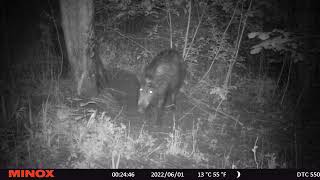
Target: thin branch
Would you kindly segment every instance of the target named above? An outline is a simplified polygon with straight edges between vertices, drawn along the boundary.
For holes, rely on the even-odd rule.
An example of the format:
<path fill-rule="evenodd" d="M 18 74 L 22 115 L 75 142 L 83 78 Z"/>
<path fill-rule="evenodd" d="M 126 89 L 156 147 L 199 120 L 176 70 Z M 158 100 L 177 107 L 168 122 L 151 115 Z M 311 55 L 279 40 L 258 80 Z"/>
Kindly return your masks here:
<path fill-rule="evenodd" d="M 171 10 L 170 8 L 169 1 L 167 1 L 167 10 L 169 23 L 168 21 L 169 25 L 169 29 L 170 37 L 170 47 L 172 50 L 173 45 L 172 34 L 172 28 L 171 13 L 170 9 Z"/>
<path fill-rule="evenodd" d="M 195 104 L 190 110 L 184 113 L 183 114 L 177 121 L 178 121 L 178 122 L 184 118 L 194 110 L 197 106 Z"/>
<path fill-rule="evenodd" d="M 298 99 L 294 108 L 294 111 L 296 111 L 299 106 L 300 102 L 304 95 L 305 89 L 306 89 L 305 84 L 302 90 L 299 95 Z"/>
<path fill-rule="evenodd" d="M 219 48 L 214 57 L 211 63 L 209 68 L 206 72 L 198 82 L 198 83 L 205 79 L 207 75 L 208 75 L 211 70 L 216 59 L 223 46 L 222 43 L 226 33 L 230 26 L 232 21 L 233 21 L 234 16 L 236 11 L 236 7 L 233 12 L 233 14 L 225 30 L 222 35 L 222 36 L 220 40 L 220 44 Z M 192 94 L 194 90 L 194 89 L 190 91 L 190 94 Z M 236 6 L 237 7 L 240 0 L 238 0 Z M 196 83 L 195 86 L 197 85 Z"/>
<path fill-rule="evenodd" d="M 191 101 L 189 102 L 195 106 L 193 107 L 196 107 L 202 111 L 208 114 L 213 115 L 214 115 L 214 114 L 207 110 L 204 110 L 206 109 L 200 107 L 200 104 L 204 105 L 206 108 L 212 111 L 215 111 L 221 114 L 226 117 L 235 121 L 242 126 L 244 126 L 244 125 L 241 121 L 240 122 L 238 118 L 230 115 L 226 113 L 215 108 L 211 108 L 207 103 L 200 101 L 202 100 L 196 99 L 190 96 L 185 93 L 184 93 L 186 97 L 190 99 Z"/>
<path fill-rule="evenodd" d="M 193 44 L 194 40 L 196 36 L 201 23 L 205 12 L 205 8 L 202 13 L 201 17 L 197 26 L 191 42 L 187 51 L 183 57 L 184 57 L 184 61 L 185 60 Z"/>
<path fill-rule="evenodd" d="M 291 59 L 290 63 L 289 70 L 287 78 L 287 81 L 284 93 L 282 97 L 280 105 L 281 104 L 282 105 L 287 91 L 290 81 L 290 77 L 292 66 L 293 59 L 292 61 Z"/>
<path fill-rule="evenodd" d="M 256 164 L 256 166 L 257 170 L 259 166 L 257 160 L 257 147 L 258 149 L 257 143 L 259 138 L 258 135 L 255 141 L 254 148 L 253 146 L 252 151 L 254 154 L 254 160 Z"/>
<path fill-rule="evenodd" d="M 137 42 L 133 40 L 131 40 L 133 39 L 129 37 L 114 29 L 109 29 L 117 33 L 121 36 L 129 40 L 143 49 L 152 55 L 154 54 L 149 50 Z"/>
<path fill-rule="evenodd" d="M 273 99 L 278 86 L 279 86 L 280 81 L 282 76 L 286 61 L 287 57 L 287 53 L 284 58 L 283 63 L 281 68 L 280 73 L 278 77 L 278 78 L 275 89 L 274 90 L 272 95 L 272 99 Z"/>
<path fill-rule="evenodd" d="M 238 42 L 237 45 L 237 47 L 236 52 L 231 65 L 229 67 L 227 75 L 225 80 L 224 87 L 227 87 L 229 79 L 230 79 L 231 75 L 232 69 L 236 61 L 240 47 L 241 42 L 244 32 L 246 26 L 246 22 L 248 18 L 248 14 L 252 4 L 252 0 L 251 0 L 249 6 L 247 10 L 247 14 L 244 20 L 243 25 L 242 31 Z"/>
<path fill-rule="evenodd" d="M 54 14 L 53 9 L 51 5 L 50 0 L 48 0 L 48 3 L 50 8 L 51 14 L 51 18 L 54 24 L 55 29 L 57 36 L 57 40 L 59 45 L 59 49 L 61 54 L 61 62 L 60 71 L 58 76 L 58 80 L 59 80 L 62 74 L 63 65 L 64 61 L 64 57 L 61 43 L 59 33 L 56 22 L 55 17 L 54 19 Z"/>
<path fill-rule="evenodd" d="M 191 0 L 189 0 L 188 4 L 189 8 L 189 12 L 188 21 L 187 28 L 185 36 L 185 42 L 183 50 L 183 57 L 185 57 L 186 50 L 188 41 L 189 30 L 190 26 L 191 16 L 191 7 L 192 9 L 191 4 Z"/>
<path fill-rule="evenodd" d="M 241 34 L 241 25 L 243 21 L 244 16 L 243 13 L 244 5 L 244 1 L 242 1 L 241 8 L 241 17 L 240 17 L 238 29 L 236 43 L 236 50 L 238 46 L 238 44 L 241 42 L 239 41 Z M 229 75 L 229 71 L 230 67 L 232 69 L 233 64 L 231 62 L 228 69 L 228 72 L 226 76 L 226 78 L 224 82 L 224 85 L 222 86 L 227 87 L 228 84 L 231 84 L 230 80 L 231 81 L 230 79 L 229 81 L 229 77 L 231 73 L 231 71 Z"/>

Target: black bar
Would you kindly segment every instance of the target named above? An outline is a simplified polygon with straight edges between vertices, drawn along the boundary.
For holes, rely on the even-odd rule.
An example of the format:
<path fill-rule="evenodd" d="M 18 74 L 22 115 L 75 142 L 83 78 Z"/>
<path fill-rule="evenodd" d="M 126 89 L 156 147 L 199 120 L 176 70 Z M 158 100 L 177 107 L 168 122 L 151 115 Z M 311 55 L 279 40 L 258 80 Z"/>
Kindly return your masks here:
<path fill-rule="evenodd" d="M 320 170 L 290 169 L 273 170 L 267 169 L 10 169 L 0 169 L 0 179 L 19 179 L 19 177 L 26 177 L 31 179 L 35 178 L 50 179 L 53 175 L 55 179 L 87 179 L 91 180 L 102 179 L 169 179 L 204 179 L 202 180 L 213 179 L 261 179 L 261 178 L 273 180 L 274 179 L 289 179 L 320 178 Z"/>

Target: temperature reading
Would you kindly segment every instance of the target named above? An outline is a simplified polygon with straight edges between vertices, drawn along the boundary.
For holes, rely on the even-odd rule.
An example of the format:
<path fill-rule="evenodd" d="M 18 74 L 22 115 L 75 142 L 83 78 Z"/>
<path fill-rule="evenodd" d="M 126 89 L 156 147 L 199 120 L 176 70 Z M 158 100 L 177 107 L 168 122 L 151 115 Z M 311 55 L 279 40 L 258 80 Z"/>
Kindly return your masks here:
<path fill-rule="evenodd" d="M 226 177 L 226 172 L 213 172 L 209 171 L 211 172 L 198 172 L 198 177 L 200 178 L 204 177 L 215 178 L 222 177 Z"/>
<path fill-rule="evenodd" d="M 207 176 L 210 177 L 220 177 L 220 173 L 218 172 L 207 172 Z"/>
<path fill-rule="evenodd" d="M 200 177 L 200 178 L 205 176 L 205 173 L 203 172 L 198 172 L 198 177 Z"/>

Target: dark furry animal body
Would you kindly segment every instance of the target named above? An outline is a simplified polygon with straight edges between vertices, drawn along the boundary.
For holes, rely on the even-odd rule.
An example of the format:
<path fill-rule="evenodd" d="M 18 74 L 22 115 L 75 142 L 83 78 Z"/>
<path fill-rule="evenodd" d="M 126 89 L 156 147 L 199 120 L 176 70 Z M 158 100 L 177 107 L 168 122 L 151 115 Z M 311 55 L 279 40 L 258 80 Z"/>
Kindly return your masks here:
<path fill-rule="evenodd" d="M 143 76 L 141 80 L 140 85 L 138 105 L 138 111 L 143 113 L 150 107 L 155 107 L 155 112 L 156 122 L 161 125 L 162 124 L 161 115 L 164 107 L 169 97 L 174 108 L 176 101 L 176 97 L 183 83 L 186 73 L 186 65 L 184 62 L 182 57 L 178 51 L 172 49 L 168 49 L 160 52 L 144 69 Z"/>

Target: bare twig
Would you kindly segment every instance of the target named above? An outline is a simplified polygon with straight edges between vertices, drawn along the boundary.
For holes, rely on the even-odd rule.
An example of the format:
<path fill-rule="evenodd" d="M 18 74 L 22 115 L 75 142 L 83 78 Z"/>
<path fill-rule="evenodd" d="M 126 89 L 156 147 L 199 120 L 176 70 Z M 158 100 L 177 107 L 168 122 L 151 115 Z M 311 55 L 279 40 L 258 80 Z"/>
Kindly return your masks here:
<path fill-rule="evenodd" d="M 123 106 L 122 105 L 121 109 L 115 117 L 113 121 L 116 122 L 118 118 L 121 114 L 123 110 Z"/>
<path fill-rule="evenodd" d="M 203 105 L 208 109 L 212 111 L 216 111 L 226 117 L 235 121 L 242 126 L 244 126 L 244 125 L 241 121 L 240 122 L 238 118 L 230 115 L 224 112 L 214 108 L 212 108 L 207 104 L 206 103 L 201 101 L 201 100 L 196 99 L 184 93 L 186 96 L 187 97 L 191 100 L 193 100 L 189 102 L 192 104 L 199 109 L 204 112 L 211 115 L 215 115 L 209 111 L 205 109 L 200 107 L 199 104 L 202 104 Z M 189 114 L 189 111 L 188 112 Z"/>
<path fill-rule="evenodd" d="M 275 89 L 274 90 L 272 95 L 272 99 L 273 99 L 278 86 L 279 86 L 280 81 L 282 76 L 286 61 L 287 57 L 287 53 L 284 58 L 283 63 L 281 68 L 280 73 L 278 77 L 278 78 Z"/>
<path fill-rule="evenodd" d="M 57 35 L 57 39 L 59 46 L 60 53 L 61 57 L 61 62 L 60 71 L 58 76 L 58 80 L 59 80 L 62 74 L 63 65 L 64 61 L 64 57 L 61 43 L 60 38 L 59 32 L 57 26 L 56 21 L 54 17 L 54 14 L 53 9 L 51 5 L 50 0 L 48 0 L 48 2 L 51 12 L 51 18 L 54 24 L 55 30 Z"/>
<path fill-rule="evenodd" d="M 287 78 L 287 81 L 284 93 L 282 97 L 280 105 L 281 104 L 282 105 L 287 91 L 290 81 L 290 77 L 292 66 L 293 59 L 292 61 L 291 59 L 290 63 L 289 70 Z"/>
<path fill-rule="evenodd" d="M 256 165 L 257 170 L 259 167 L 259 165 L 257 161 L 257 156 L 256 155 L 257 151 L 256 153 L 258 146 L 257 147 L 258 138 L 260 137 L 257 136 L 254 146 L 252 149 L 252 151 L 254 154 L 254 158 Z"/>
<path fill-rule="evenodd" d="M 28 106 L 29 110 L 28 108 L 29 112 L 29 125 L 32 126 L 34 124 L 33 121 L 32 111 L 31 106 L 31 102 L 32 102 L 30 98 L 30 96 L 28 96 L 28 102 L 29 108 Z"/>
<path fill-rule="evenodd" d="M 185 53 L 183 57 L 184 59 L 185 60 L 188 55 L 189 52 L 193 44 L 194 40 L 196 36 L 201 23 L 204 15 L 205 13 L 205 8 L 202 13 L 201 17 L 199 21 L 195 31 L 191 42 L 186 53 Z"/>
<path fill-rule="evenodd" d="M 162 147 L 164 143 L 161 143 L 160 145 L 155 148 L 150 152 L 146 155 L 146 159 L 147 158 L 153 153 L 158 150 Z"/>
<path fill-rule="evenodd" d="M 190 113 L 198 106 L 194 105 L 191 109 L 183 114 L 183 116 L 182 116 L 177 120 L 178 122 L 184 118 Z"/>
<path fill-rule="evenodd" d="M 300 102 L 304 95 L 305 89 L 306 89 L 305 84 L 299 95 L 298 99 L 294 108 L 294 111 L 296 111 L 299 106 Z"/>
<path fill-rule="evenodd" d="M 127 93 L 123 91 L 118 90 L 113 88 L 105 88 L 115 92 L 120 94 L 124 96 L 128 94 Z"/>
<path fill-rule="evenodd" d="M 132 38 L 125 35 L 118 31 L 114 29 L 109 29 L 117 33 L 121 36 L 124 37 L 129 40 L 143 49 L 152 55 L 154 54 L 149 50 L 137 42 L 132 39 Z"/>
<path fill-rule="evenodd" d="M 211 70 L 216 59 L 223 46 L 222 43 L 226 33 L 230 26 L 232 21 L 233 21 L 234 16 L 236 11 L 236 7 L 233 12 L 233 14 L 225 30 L 222 35 L 221 39 L 220 40 L 220 44 L 219 48 L 216 53 L 210 65 L 208 70 L 206 72 L 198 82 L 198 83 L 194 85 L 194 87 L 200 82 L 204 79 L 205 79 L 207 75 L 208 75 Z M 190 92 L 191 95 L 195 89 L 196 88 L 192 88 Z M 238 0 L 236 6 L 237 7 L 240 0 Z"/>
<path fill-rule="evenodd" d="M 192 132 L 192 150 L 190 154 L 188 155 L 187 156 L 187 157 L 191 157 L 196 151 L 197 141 L 197 134 L 199 130 L 200 126 L 199 128 L 200 124 L 200 120 L 198 120 L 196 124 L 196 128 L 194 128 L 194 123 L 193 121 Z"/>
<path fill-rule="evenodd" d="M 237 58 L 240 47 L 241 42 L 246 25 L 246 22 L 248 18 L 248 14 L 252 4 L 252 0 L 251 0 L 249 6 L 247 10 L 247 14 L 244 20 L 242 30 L 240 36 L 240 37 L 237 43 L 236 52 L 232 62 L 229 67 L 226 78 L 224 83 L 224 87 L 227 87 L 228 86 L 229 78 L 230 80 L 232 70 Z"/>
<path fill-rule="evenodd" d="M 221 105 L 224 100 L 225 99 L 221 99 L 221 100 L 218 105 L 216 109 L 214 117 L 216 117 L 217 112 L 219 109 Z"/>
<path fill-rule="evenodd" d="M 167 7 L 168 19 L 169 23 L 168 21 L 169 26 L 170 40 L 170 48 L 174 47 L 173 46 L 172 35 L 172 27 L 171 14 L 169 1 L 167 1 Z"/>
<path fill-rule="evenodd" d="M 192 0 L 189 0 L 188 4 L 189 8 L 189 12 L 188 21 L 185 37 L 185 42 L 183 50 L 183 57 L 185 57 L 186 50 L 188 41 L 189 30 L 190 26 L 191 16 L 191 7 L 192 9 L 191 4 L 192 6 L 191 1 Z"/>
<path fill-rule="evenodd" d="M 263 82 L 262 80 L 263 76 L 262 78 L 263 70 L 263 57 L 262 59 L 263 53 L 261 53 L 259 57 L 260 57 L 259 60 L 260 61 L 259 72 L 258 79 L 259 77 L 258 81 L 259 79 L 258 83 L 259 85 L 257 89 L 257 98 L 262 96 L 263 88 L 264 83 Z"/>
<path fill-rule="evenodd" d="M 112 153 L 112 169 L 118 169 L 119 167 L 119 163 L 121 155 L 121 152 L 116 152 L 116 150 L 113 150 Z M 117 160 L 115 163 L 115 158 L 117 158 Z"/>
<path fill-rule="evenodd" d="M 231 145 L 229 152 L 226 156 L 225 154 L 227 153 L 224 153 L 224 163 L 223 168 L 226 168 L 227 163 L 230 161 L 229 158 L 230 160 L 230 156 L 232 152 L 232 150 L 234 146 L 235 145 Z"/>

